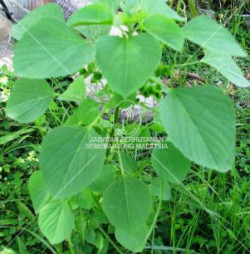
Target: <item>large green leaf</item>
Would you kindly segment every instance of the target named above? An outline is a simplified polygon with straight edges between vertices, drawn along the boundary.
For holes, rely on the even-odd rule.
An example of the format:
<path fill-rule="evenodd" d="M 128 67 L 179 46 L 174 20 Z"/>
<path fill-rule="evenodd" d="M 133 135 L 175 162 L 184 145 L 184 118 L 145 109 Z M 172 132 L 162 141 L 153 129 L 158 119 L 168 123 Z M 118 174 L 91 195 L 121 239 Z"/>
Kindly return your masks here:
<path fill-rule="evenodd" d="M 62 197 L 68 197 L 78 193 L 85 187 L 91 183 L 99 174 L 103 166 L 105 150 L 97 148 L 89 145 L 102 145 L 102 143 L 91 142 L 91 139 L 100 137 L 95 131 L 89 128 L 81 127 L 59 127 L 49 133 L 44 139 L 41 147 L 40 166 L 44 179 L 49 191 L 55 198 Z"/>
<path fill-rule="evenodd" d="M 124 38 L 109 36 L 101 37 L 97 42 L 96 46 L 97 52 L 97 63 L 112 89 L 124 97 L 128 96 L 139 89 L 154 72 L 161 60 L 161 47 L 158 41 L 153 37 L 146 34 L 141 35 L 128 38 Z"/>
<path fill-rule="evenodd" d="M 70 85 L 66 91 L 58 97 L 59 100 L 70 101 L 74 101 L 80 103 L 86 98 L 86 86 L 82 77 L 79 77 L 71 84 Z"/>
<path fill-rule="evenodd" d="M 14 71 L 17 76 L 32 78 L 48 78 L 64 76 L 75 73 L 82 67 L 94 59 L 94 47 L 85 41 L 82 37 L 72 30 L 63 22 L 57 19 L 48 18 L 39 21 L 29 29 L 22 39 L 18 42 L 14 51 Z"/>
<path fill-rule="evenodd" d="M 103 204 L 104 210 L 107 216 L 110 221 L 115 227 L 127 232 L 130 233 L 134 232 L 147 222 L 146 221 L 152 208 L 152 204 L 151 195 L 149 191 L 147 186 L 141 181 L 128 176 L 124 176 L 115 182 L 105 191 L 103 199 Z"/>
<path fill-rule="evenodd" d="M 64 17 L 63 12 L 59 5 L 53 3 L 49 3 L 51 4 L 42 5 L 26 15 L 26 16 L 15 25 L 13 26 L 12 31 L 12 35 L 16 40 L 20 40 L 30 27 L 40 20 L 43 19 L 52 17 L 64 21 Z"/>
<path fill-rule="evenodd" d="M 130 233 L 125 231 L 118 228 L 117 228 L 115 232 L 115 236 L 118 242 L 119 242 L 126 248 L 134 253 L 141 252 L 145 248 L 148 232 L 149 230 L 145 224 L 135 231 L 136 232 Z"/>
<path fill-rule="evenodd" d="M 156 149 L 153 151 L 152 158 L 152 164 L 156 172 L 166 181 L 174 183 L 178 183 L 184 180 L 190 168 L 190 161 L 185 158 L 178 149 L 175 148 L 171 143 L 167 143 L 168 149 Z"/>
<path fill-rule="evenodd" d="M 166 0 L 158 0 L 154 1 L 150 0 L 141 0 L 141 6 L 142 10 L 152 15 L 157 14 L 159 14 L 171 19 L 179 21 L 185 21 L 186 19 L 180 16 L 166 4 Z"/>
<path fill-rule="evenodd" d="M 182 152 L 185 157 L 203 166 L 215 169 L 219 171 L 224 172 L 231 168 L 234 158 L 235 136 L 235 118 L 233 106 L 229 98 L 221 91 L 214 87 L 202 86 L 200 87 L 172 89 L 166 98 L 162 103 L 160 110 L 161 118 L 164 125 L 169 136 L 170 141 Z"/>
<path fill-rule="evenodd" d="M 38 221 L 41 232 L 47 237 L 52 244 L 56 244 L 60 243 L 64 240 L 68 239 L 70 237 L 71 233 L 74 228 L 74 216 L 70 209 L 68 205 L 62 201 L 58 200 L 59 201 L 53 201 L 44 207 L 39 215 Z"/>
<path fill-rule="evenodd" d="M 20 79 L 16 83 L 7 102 L 6 112 L 8 116 L 20 122 L 28 123 L 33 121 L 40 117 L 44 113 L 48 107 L 54 96 L 54 92 L 46 81 L 42 80 L 38 80 Z"/>
<path fill-rule="evenodd" d="M 157 38 L 159 40 L 163 42 L 163 43 L 176 50 L 181 51 L 183 47 L 184 41 L 184 34 L 181 28 L 173 21 L 161 15 L 151 15 L 153 16 L 149 16 L 143 23 L 143 26 L 146 31 Z"/>
<path fill-rule="evenodd" d="M 205 56 L 201 61 L 202 62 L 207 64 L 210 65 L 216 69 L 224 76 L 230 81 L 236 85 L 242 87 L 246 87 L 250 86 L 250 82 L 245 78 L 240 68 L 239 67 L 232 58 L 231 56 L 222 56 L 218 54 L 211 52 L 207 52 Z"/>
<path fill-rule="evenodd" d="M 207 16 L 200 16 L 193 19 L 184 26 L 183 28 L 186 38 L 204 48 L 217 53 L 221 55 L 242 56 L 246 56 L 246 54 L 239 45 L 231 34 L 226 28 L 221 25 L 217 24 L 214 20 Z"/>
<path fill-rule="evenodd" d="M 39 213 L 41 210 L 45 205 L 49 198 L 50 197 L 45 184 L 42 176 L 40 171 L 36 171 L 31 175 L 28 185 L 29 191 L 34 209 L 36 213 Z"/>

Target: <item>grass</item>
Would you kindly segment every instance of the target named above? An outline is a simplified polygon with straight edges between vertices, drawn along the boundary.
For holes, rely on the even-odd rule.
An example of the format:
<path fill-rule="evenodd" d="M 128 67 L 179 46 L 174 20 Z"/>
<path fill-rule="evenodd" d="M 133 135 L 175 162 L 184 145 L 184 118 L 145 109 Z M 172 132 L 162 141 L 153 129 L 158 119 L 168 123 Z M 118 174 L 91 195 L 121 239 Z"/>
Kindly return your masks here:
<path fill-rule="evenodd" d="M 249 176 L 250 166 L 249 132 L 250 112 L 249 108 L 250 94 L 249 89 L 236 89 L 215 71 L 204 65 L 195 65 L 180 66 L 186 72 L 194 72 L 206 78 L 206 83 L 220 86 L 222 90 L 230 96 L 234 102 L 237 118 L 237 139 L 235 167 L 226 174 L 219 173 L 194 165 L 183 186 L 173 186 L 171 200 L 162 202 L 157 222 L 150 237 L 146 248 L 143 253 L 157 254 L 174 253 L 199 253 L 248 254 L 250 247 L 250 234 L 249 230 L 250 220 L 250 198 L 249 194 L 250 184 Z M 61 124 L 72 109 L 72 104 L 52 104 L 46 118 L 39 119 L 36 123 L 29 126 L 18 124 L 6 118 L 4 113 L 5 101 L 0 103 L 0 177 L 1 181 L 0 194 L 0 244 L 2 248 L 12 242 L 9 247 L 16 250 L 21 254 L 32 253 L 63 253 L 62 246 L 51 246 L 39 232 L 36 219 L 31 223 L 34 217 L 32 206 L 28 193 L 27 184 L 28 179 L 32 172 L 38 169 L 39 148 L 42 137 L 49 129 Z M 250 36 L 241 17 L 242 9 L 238 9 L 230 22 L 230 30 L 237 38 L 248 53 L 250 49 Z M 112 228 L 101 229 L 105 244 L 109 242 L 108 253 L 118 253 L 118 249 L 122 249 L 122 253 L 127 253 L 114 242 Z M 13 84 L 13 75 L 5 70 L 1 77 L 1 94 L 8 94 Z M 97 231 L 88 231 L 88 239 L 85 243 L 85 253 L 98 253 L 91 240 Z M 193 55 L 192 62 L 198 61 L 202 55 L 195 45 L 191 45 L 188 49 L 189 53 Z M 229 17 L 233 11 L 222 9 L 215 15 L 224 21 Z M 240 59 L 239 63 L 245 73 L 249 73 L 249 59 L 245 60 Z M 166 51 L 166 62 L 173 62 L 174 55 L 172 51 Z M 186 80 L 178 76 L 175 81 L 180 86 L 187 85 Z M 188 54 L 178 56 L 178 62 L 185 63 L 188 58 Z M 147 160 L 146 156 L 139 161 L 140 169 L 143 170 Z M 12 241 L 25 226 L 30 223 L 32 224 L 19 236 L 18 240 Z M 53 84 L 60 91 L 59 85 L 67 85 L 69 81 L 57 82 Z M 188 80 L 189 86 L 200 82 Z M 71 243 L 65 243 L 64 247 L 68 250 Z M 7 76 L 8 84 L 4 81 Z"/>

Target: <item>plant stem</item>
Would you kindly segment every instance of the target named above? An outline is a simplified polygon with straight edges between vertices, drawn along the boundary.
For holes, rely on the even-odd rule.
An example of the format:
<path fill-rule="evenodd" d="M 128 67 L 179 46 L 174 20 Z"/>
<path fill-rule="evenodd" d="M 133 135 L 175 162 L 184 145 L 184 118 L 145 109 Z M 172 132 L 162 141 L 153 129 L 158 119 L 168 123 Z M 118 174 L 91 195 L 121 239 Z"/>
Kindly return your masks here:
<path fill-rule="evenodd" d="M 187 63 L 189 62 L 182 64 L 177 64 L 177 66 L 181 66 L 180 67 L 192 65 L 198 64 L 201 62 L 199 61 L 195 61 L 193 62 Z"/>
<path fill-rule="evenodd" d="M 98 225 L 98 228 L 104 236 L 111 244 L 119 254 L 124 254 L 115 243 L 103 229 L 102 227 Z M 93 194 L 92 192 L 92 196 L 96 204 L 100 210 L 103 210 L 100 204 L 96 198 Z"/>
<path fill-rule="evenodd" d="M 100 227 L 98 227 L 101 232 L 104 236 L 111 244 L 117 252 L 117 253 L 122 254 L 124 254 L 119 248 L 113 241 L 105 231 L 99 226 Z"/>
<path fill-rule="evenodd" d="M 68 241 L 70 252 L 72 254 L 74 254 L 74 248 L 71 240 L 69 237 Z"/>
<path fill-rule="evenodd" d="M 150 236 L 154 229 L 157 222 L 158 217 L 162 207 L 162 203 L 163 187 L 163 181 L 161 181 L 160 193 L 160 197 L 157 209 L 152 223 L 149 231 L 146 237 L 145 242 L 147 241 L 147 240 Z"/>
<path fill-rule="evenodd" d="M 115 134 L 115 124 L 118 122 L 119 112 L 120 107 L 118 106 L 115 110 L 113 125 L 110 135 L 111 139 Z M 108 148 L 106 154 L 106 155 L 107 160 L 109 156 L 111 151 L 111 147 L 112 141 L 110 141 L 108 145 Z"/>

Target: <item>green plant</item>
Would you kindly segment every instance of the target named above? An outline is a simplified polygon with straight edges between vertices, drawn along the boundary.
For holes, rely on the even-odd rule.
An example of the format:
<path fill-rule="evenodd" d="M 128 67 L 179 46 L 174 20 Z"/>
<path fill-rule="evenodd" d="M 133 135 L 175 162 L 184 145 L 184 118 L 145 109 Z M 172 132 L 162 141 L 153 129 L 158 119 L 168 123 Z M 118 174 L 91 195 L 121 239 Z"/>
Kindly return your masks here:
<path fill-rule="evenodd" d="M 170 48 L 176 52 L 174 59 L 181 53 L 186 38 L 204 49 L 205 55 L 200 61 L 181 63 L 181 68 L 191 64 L 205 63 L 215 68 L 230 81 L 242 87 L 250 86 L 233 59 L 234 56 L 245 57 L 245 53 L 227 30 L 208 17 L 202 16 L 195 18 L 182 27 L 176 23 L 186 21 L 161 0 L 156 3 L 150 0 L 110 1 L 99 1 L 78 11 L 65 23 L 61 9 L 57 5 L 49 4 L 34 10 L 13 28 L 13 35 L 18 41 L 14 53 L 14 72 L 20 78 L 15 85 L 8 100 L 6 110 L 8 116 L 22 123 L 28 123 L 35 121 L 43 115 L 54 99 L 70 102 L 80 106 L 60 126 L 51 131 L 42 139 L 40 159 L 40 171 L 33 173 L 29 181 L 29 189 L 35 212 L 39 215 L 38 219 L 40 229 L 52 244 L 59 244 L 67 239 L 69 251 L 74 252 L 74 246 L 81 246 L 82 240 L 94 244 L 100 253 L 107 252 L 109 242 L 119 253 L 123 253 L 105 231 L 114 232 L 117 240 L 126 248 L 134 252 L 142 251 L 156 224 L 163 200 L 169 199 L 171 184 L 179 184 L 184 180 L 191 166 L 191 162 L 221 172 L 226 172 L 232 167 L 235 153 L 235 117 L 232 103 L 222 91 L 211 86 L 179 87 L 175 89 L 173 83 L 174 71 L 178 66 L 176 61 L 170 67 L 161 62 L 163 48 Z M 153 95 L 160 103 L 160 108 L 154 110 L 154 122 L 150 124 L 151 132 L 139 122 L 127 123 L 124 128 L 119 121 L 120 112 L 137 102 L 136 95 L 139 89 L 146 95 Z M 87 98 L 86 86 L 82 77 L 76 79 L 63 93 L 56 92 L 52 87 L 53 79 L 72 75 L 79 71 L 83 77 L 91 76 L 94 84 L 104 77 L 107 81 L 106 87 L 94 95 L 98 99 Z M 120 147 L 127 145 L 129 152 L 143 153 L 148 147 L 141 144 L 154 147 L 150 161 L 146 161 L 146 166 L 137 167 L 137 161 Z M 122 37 L 108 35 L 113 24 L 120 29 Z M 165 86 L 161 81 L 161 77 L 166 71 L 171 77 L 169 86 Z M 167 142 L 163 138 L 153 141 L 152 137 L 167 135 Z M 124 12 L 115 14 L 119 6 Z M 60 254 L 63 247 L 56 245 Z M 106 113 L 109 117 L 107 122 L 103 117 Z M 123 137 L 129 133 L 132 137 Z M 138 148 L 136 142 L 142 142 Z M 163 92 L 166 96 L 161 98 Z"/>

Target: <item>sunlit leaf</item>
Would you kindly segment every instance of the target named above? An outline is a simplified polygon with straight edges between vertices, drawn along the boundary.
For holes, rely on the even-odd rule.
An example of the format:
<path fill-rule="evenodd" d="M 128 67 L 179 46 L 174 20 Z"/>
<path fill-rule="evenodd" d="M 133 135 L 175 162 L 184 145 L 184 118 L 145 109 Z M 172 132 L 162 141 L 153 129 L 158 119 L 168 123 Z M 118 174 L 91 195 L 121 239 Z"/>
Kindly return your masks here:
<path fill-rule="evenodd" d="M 203 86 L 187 88 L 180 88 L 171 90 L 165 100 L 162 102 L 160 112 L 162 121 L 169 136 L 170 141 L 178 148 L 185 157 L 205 167 L 211 168 L 223 172 L 228 171 L 231 167 L 234 160 L 235 134 L 235 116 L 233 107 L 229 98 L 221 91 L 215 87 Z"/>
<path fill-rule="evenodd" d="M 37 119 L 45 112 L 48 107 L 54 96 L 54 92 L 47 82 L 43 80 L 20 79 L 16 82 L 14 87 L 11 92 L 11 94 L 7 102 L 6 112 L 9 117 L 14 119 L 20 122 L 28 123 L 33 121 Z"/>

